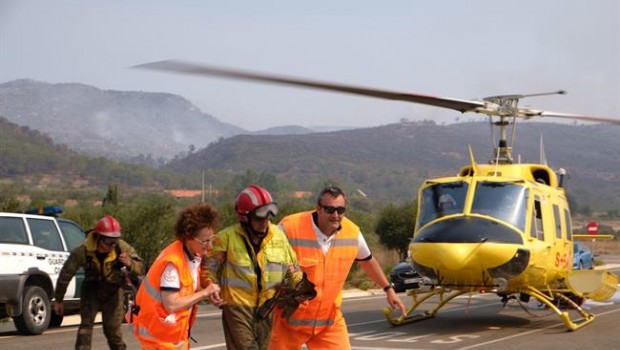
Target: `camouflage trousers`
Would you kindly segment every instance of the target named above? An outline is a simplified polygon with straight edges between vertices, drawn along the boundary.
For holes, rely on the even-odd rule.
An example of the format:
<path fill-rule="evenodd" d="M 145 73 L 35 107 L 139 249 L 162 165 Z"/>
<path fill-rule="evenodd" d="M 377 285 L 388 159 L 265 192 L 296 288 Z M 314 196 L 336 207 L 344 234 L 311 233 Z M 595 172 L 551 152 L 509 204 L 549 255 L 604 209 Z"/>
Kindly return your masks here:
<path fill-rule="evenodd" d="M 102 324 L 104 333 L 107 339 L 109 348 L 113 350 L 126 350 L 126 345 L 122 338 L 122 334 L 121 327 L 123 322 L 124 314 L 122 303 L 123 297 L 123 290 L 117 286 L 104 284 L 84 282 L 81 289 L 80 311 L 81 321 L 78 331 L 75 347 L 76 350 L 91 350 L 93 328 L 95 319 L 98 312 L 101 311 L 102 315 Z"/>

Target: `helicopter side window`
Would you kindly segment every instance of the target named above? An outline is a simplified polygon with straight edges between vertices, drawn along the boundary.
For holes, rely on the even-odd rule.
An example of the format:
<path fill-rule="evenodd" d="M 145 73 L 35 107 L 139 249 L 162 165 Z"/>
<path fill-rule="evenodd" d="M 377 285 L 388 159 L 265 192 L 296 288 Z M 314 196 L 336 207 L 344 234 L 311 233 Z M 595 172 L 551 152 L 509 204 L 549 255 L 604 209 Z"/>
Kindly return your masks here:
<path fill-rule="evenodd" d="M 556 234 L 556 238 L 561 240 L 562 236 L 562 229 L 560 211 L 559 206 L 554 204 L 553 207 L 554 211 L 554 215 Z"/>
<path fill-rule="evenodd" d="M 570 214 L 568 209 L 564 209 L 564 214 L 566 226 L 567 238 L 568 240 L 572 240 L 572 224 Z"/>
<path fill-rule="evenodd" d="M 481 181 L 477 184 L 472 205 L 471 212 L 479 214 L 491 216 L 513 225 L 523 231 L 525 230 L 526 208 L 527 202 L 528 190 L 523 186 L 512 183 L 502 182 Z"/>
<path fill-rule="evenodd" d="M 543 226 L 542 209 L 540 199 L 536 195 L 534 202 L 533 220 L 532 225 L 532 230 L 533 237 L 539 240 L 544 241 L 544 233 Z"/>
<path fill-rule="evenodd" d="M 534 213 L 533 213 L 532 218 L 532 222 L 530 226 L 530 237 L 536 239 L 537 237 L 536 219 L 535 221 L 536 214 Z M 532 210 L 535 211 L 535 210 L 536 209 Z"/>
<path fill-rule="evenodd" d="M 435 219 L 444 216 L 463 212 L 465 200 L 468 188 L 468 184 L 464 182 L 451 182 L 453 183 L 435 184 L 430 186 L 422 190 L 421 207 L 418 225 L 422 226 Z"/>

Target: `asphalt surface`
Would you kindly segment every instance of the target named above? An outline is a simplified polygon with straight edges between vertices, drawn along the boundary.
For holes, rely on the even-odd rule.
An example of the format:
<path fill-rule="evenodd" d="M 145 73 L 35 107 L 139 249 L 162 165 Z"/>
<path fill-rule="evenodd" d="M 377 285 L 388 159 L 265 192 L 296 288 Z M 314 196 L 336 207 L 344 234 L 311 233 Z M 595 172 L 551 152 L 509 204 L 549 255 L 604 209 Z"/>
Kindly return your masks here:
<path fill-rule="evenodd" d="M 346 290 L 343 308 L 353 349 L 361 350 L 442 349 L 446 350 L 487 349 L 497 350 L 548 349 L 560 348 L 564 350 L 601 349 L 618 348 L 616 330 L 620 321 L 620 292 L 607 302 L 601 303 L 587 301 L 582 308 L 596 315 L 593 323 L 573 332 L 567 330 L 557 315 L 541 307 L 535 301 L 525 304 L 512 300 L 504 306 L 496 295 L 488 294 L 459 297 L 446 305 L 435 318 L 394 328 L 386 322 L 383 312 L 386 303 L 383 291 L 379 290 L 362 291 L 358 290 Z M 62 349 L 73 348 L 79 317 L 68 317 L 61 328 L 49 330 L 39 336 L 24 337 L 16 333 L 10 321 L 0 324 L 0 348 L 13 350 L 45 348 Z M 219 310 L 209 305 L 201 305 L 198 318 L 192 333 L 197 342 L 191 349 L 225 349 Z M 92 350 L 103 350 L 108 348 L 100 325 L 96 325 Z M 123 333 L 129 349 L 140 348 L 128 325 L 123 325 Z M 604 260 L 613 264 L 608 266 L 616 274 L 620 274 L 620 257 L 611 257 Z M 403 293 L 399 293 L 404 302 L 410 305 L 411 299 Z"/>

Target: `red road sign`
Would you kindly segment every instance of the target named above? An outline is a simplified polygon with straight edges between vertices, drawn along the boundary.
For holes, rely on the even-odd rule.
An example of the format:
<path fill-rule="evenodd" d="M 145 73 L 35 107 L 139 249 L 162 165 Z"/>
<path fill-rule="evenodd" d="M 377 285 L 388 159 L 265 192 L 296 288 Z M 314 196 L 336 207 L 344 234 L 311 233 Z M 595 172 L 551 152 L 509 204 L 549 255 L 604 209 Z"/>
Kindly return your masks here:
<path fill-rule="evenodd" d="M 589 222 L 587 225 L 587 233 L 593 235 L 599 234 L 598 233 L 598 228 L 599 230 L 598 223 L 596 222 Z"/>

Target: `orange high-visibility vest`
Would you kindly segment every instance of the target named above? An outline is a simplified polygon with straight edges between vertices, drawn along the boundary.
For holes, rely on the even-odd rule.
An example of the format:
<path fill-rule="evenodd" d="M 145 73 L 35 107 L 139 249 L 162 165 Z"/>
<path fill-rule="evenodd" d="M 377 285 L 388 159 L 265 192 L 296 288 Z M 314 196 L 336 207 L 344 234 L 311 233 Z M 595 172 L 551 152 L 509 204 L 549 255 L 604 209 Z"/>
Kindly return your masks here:
<path fill-rule="evenodd" d="M 175 312 L 172 317 L 163 306 L 160 284 L 162 274 L 166 266 L 171 263 L 178 269 L 180 280 L 180 296 L 192 295 L 194 291 L 193 280 L 182 241 L 177 240 L 164 249 L 159 255 L 149 270 L 136 295 L 136 303 L 140 308 L 139 313 L 134 318 L 134 334 L 140 341 L 155 345 L 155 348 L 164 349 L 189 349 L 189 331 L 196 317 L 195 306 Z"/>
<path fill-rule="evenodd" d="M 360 232 L 359 227 L 345 217 L 341 223 L 342 229 L 336 233 L 328 253 L 324 254 L 317 241 L 317 237 L 313 228 L 312 212 L 304 212 L 284 217 L 280 223 L 297 255 L 298 261 L 301 268 L 307 275 L 309 280 L 315 284 L 317 295 L 314 299 L 301 304 L 297 310 L 287 321 L 289 326 L 295 329 L 311 331 L 318 333 L 325 327 L 333 325 L 335 320 L 341 317 L 342 290 L 349 271 L 358 253 L 358 240 Z"/>

